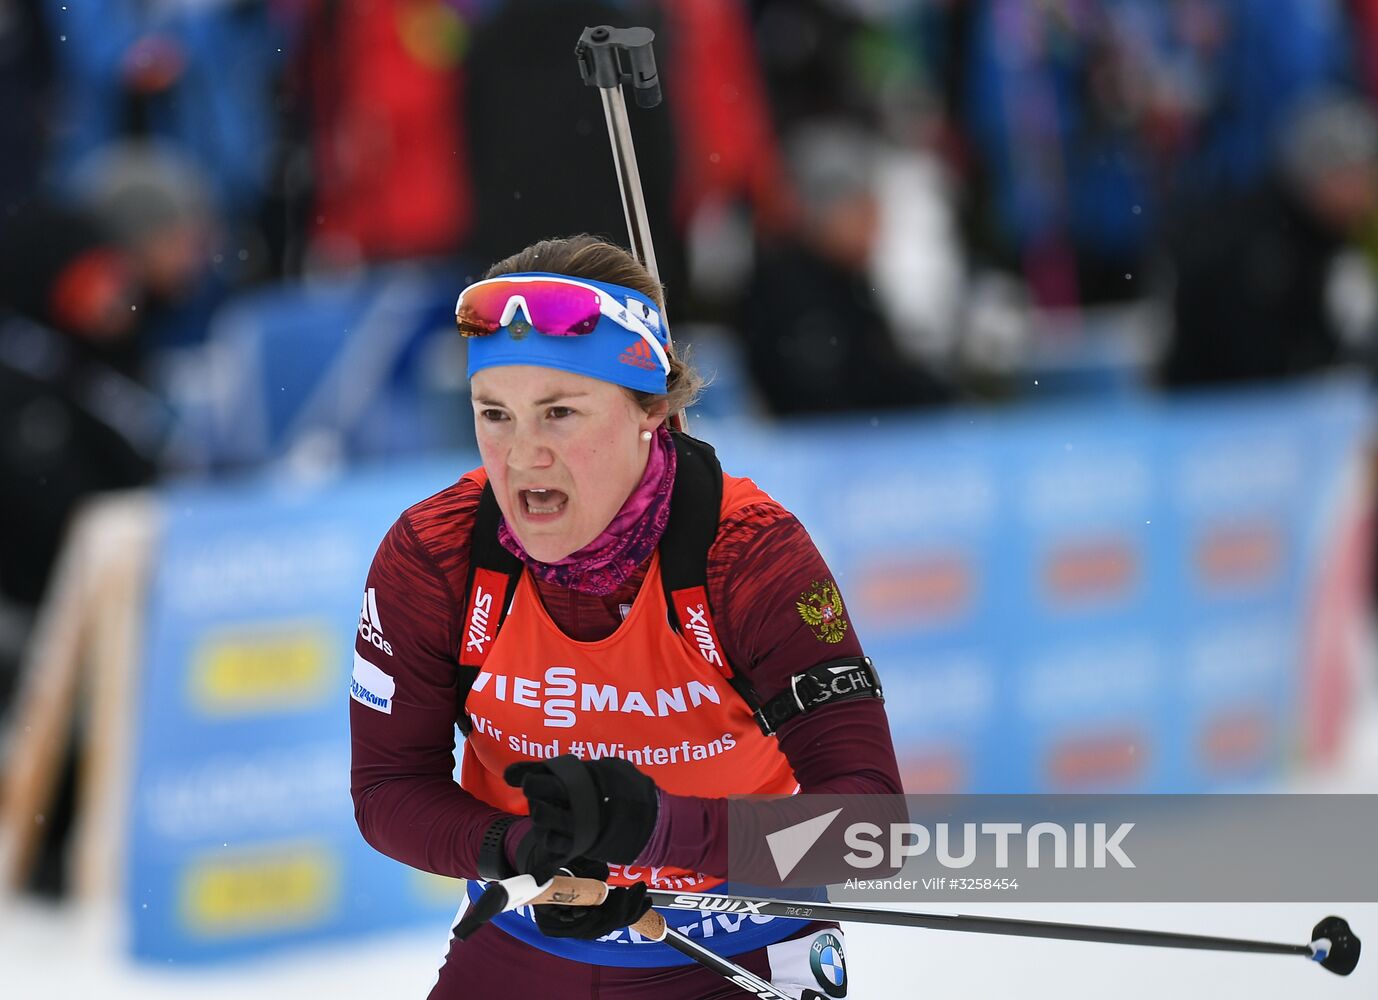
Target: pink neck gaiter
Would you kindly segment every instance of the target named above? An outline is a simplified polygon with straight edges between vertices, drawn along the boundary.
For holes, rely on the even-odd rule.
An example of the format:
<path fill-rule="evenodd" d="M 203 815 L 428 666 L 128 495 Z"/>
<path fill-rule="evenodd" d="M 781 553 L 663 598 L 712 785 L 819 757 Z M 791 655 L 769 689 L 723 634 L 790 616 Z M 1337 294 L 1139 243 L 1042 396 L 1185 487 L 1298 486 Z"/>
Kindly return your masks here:
<path fill-rule="evenodd" d="M 503 518 L 499 523 L 498 538 L 504 548 L 518 558 L 542 581 L 594 596 L 607 596 L 624 583 L 651 554 L 663 535 L 670 514 L 670 499 L 676 468 L 676 453 L 670 433 L 662 424 L 653 440 L 643 477 L 606 529 L 587 545 L 555 563 L 544 563 L 531 558 Z"/>

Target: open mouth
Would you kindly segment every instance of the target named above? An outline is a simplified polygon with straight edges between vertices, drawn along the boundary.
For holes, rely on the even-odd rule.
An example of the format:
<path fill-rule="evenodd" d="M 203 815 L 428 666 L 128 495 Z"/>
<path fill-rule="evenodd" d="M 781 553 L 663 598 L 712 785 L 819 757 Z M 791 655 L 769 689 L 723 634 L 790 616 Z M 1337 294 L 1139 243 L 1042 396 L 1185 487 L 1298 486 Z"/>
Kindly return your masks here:
<path fill-rule="evenodd" d="M 568 501 L 568 495 L 559 490 L 542 488 L 522 490 L 520 493 L 523 509 L 529 516 L 548 516 L 557 514 L 563 510 Z"/>

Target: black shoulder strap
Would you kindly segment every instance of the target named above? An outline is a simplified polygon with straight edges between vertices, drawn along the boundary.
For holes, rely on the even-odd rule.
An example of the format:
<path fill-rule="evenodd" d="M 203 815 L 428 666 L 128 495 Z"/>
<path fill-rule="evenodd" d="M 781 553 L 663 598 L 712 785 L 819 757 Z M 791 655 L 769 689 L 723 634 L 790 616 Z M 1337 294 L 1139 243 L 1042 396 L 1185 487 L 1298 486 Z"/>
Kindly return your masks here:
<path fill-rule="evenodd" d="M 498 537 L 498 527 L 502 515 L 490 482 L 484 484 L 472 532 L 469 577 L 469 586 L 472 587 L 476 568 L 490 569 L 511 577 L 519 576 L 523 568 L 521 561 L 500 544 Z"/>
<path fill-rule="evenodd" d="M 746 676 L 735 671 L 722 653 L 706 592 L 708 553 L 718 533 L 723 491 L 722 468 L 711 445 L 683 433 L 672 432 L 677 461 L 669 521 L 659 546 L 662 582 L 670 627 L 690 639 L 749 706 L 761 730 L 768 735 L 773 731 L 761 711 L 759 698 Z"/>
<path fill-rule="evenodd" d="M 680 432 L 672 432 L 677 462 L 668 523 L 659 545 L 662 582 L 672 629 L 683 631 L 673 598 L 675 592 L 705 585 L 708 553 L 718 532 L 723 490 L 721 466 L 711 445 Z"/>
<path fill-rule="evenodd" d="M 735 671 L 722 653 L 706 591 L 708 552 L 718 533 L 723 489 L 722 470 L 710 445 L 681 433 L 673 433 L 678 461 L 670 518 L 660 545 L 662 580 L 671 627 L 693 642 L 745 701 L 764 735 L 772 735 L 788 720 L 832 702 L 866 697 L 883 698 L 880 682 L 868 657 L 854 657 L 819 664 L 793 676 L 789 688 L 765 703 L 745 676 Z"/>
<path fill-rule="evenodd" d="M 505 549 L 497 538 L 501 514 L 491 484 L 484 484 L 470 537 L 470 559 L 463 604 L 464 616 L 461 626 L 457 690 L 458 723 L 464 734 L 468 735 L 468 718 L 463 709 L 468 692 L 484 663 L 510 606 L 523 570 L 521 561 Z"/>

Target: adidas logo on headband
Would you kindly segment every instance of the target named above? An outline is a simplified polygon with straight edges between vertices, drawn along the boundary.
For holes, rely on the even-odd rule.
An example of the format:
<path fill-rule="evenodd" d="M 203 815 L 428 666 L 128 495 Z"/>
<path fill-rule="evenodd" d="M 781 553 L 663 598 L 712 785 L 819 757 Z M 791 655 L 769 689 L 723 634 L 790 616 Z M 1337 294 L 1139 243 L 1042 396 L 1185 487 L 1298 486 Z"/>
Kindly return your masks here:
<path fill-rule="evenodd" d="M 618 358 L 619 363 L 648 371 L 660 371 L 660 365 L 650 347 L 643 338 L 638 337 L 631 344 Z"/>

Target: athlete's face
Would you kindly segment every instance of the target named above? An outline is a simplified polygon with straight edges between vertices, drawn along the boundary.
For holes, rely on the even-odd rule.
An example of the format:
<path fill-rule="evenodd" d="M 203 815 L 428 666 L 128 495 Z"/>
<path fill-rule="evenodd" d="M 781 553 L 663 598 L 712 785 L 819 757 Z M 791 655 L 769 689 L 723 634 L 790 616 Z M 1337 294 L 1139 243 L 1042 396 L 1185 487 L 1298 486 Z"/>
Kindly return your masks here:
<path fill-rule="evenodd" d="M 531 557 L 551 563 L 571 554 L 595 539 L 608 525 L 639 482 L 648 460 L 650 443 L 640 436 L 663 422 L 662 414 L 647 414 L 623 388 L 593 378 L 542 367 L 513 365 L 484 369 L 473 376 L 471 387 L 477 440 L 484 466 L 504 517 Z"/>

